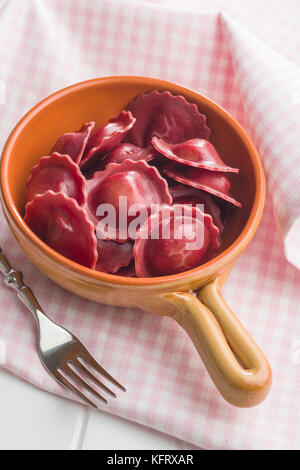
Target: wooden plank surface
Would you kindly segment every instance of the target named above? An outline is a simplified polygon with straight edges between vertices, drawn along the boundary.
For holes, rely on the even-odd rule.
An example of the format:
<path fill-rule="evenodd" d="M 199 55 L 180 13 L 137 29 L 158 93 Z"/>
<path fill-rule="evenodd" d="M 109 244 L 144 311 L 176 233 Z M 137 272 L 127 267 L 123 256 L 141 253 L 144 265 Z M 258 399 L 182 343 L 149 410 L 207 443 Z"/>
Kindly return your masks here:
<path fill-rule="evenodd" d="M 107 413 L 95 411 L 66 399 L 44 392 L 25 382 L 4 370 L 0 368 L 0 450 L 35 449 L 33 450 L 46 449 L 53 450 L 67 449 L 71 450 L 80 449 L 88 450 L 93 449 L 99 450 L 120 449 L 195 449 L 192 445 L 148 428 Z"/>

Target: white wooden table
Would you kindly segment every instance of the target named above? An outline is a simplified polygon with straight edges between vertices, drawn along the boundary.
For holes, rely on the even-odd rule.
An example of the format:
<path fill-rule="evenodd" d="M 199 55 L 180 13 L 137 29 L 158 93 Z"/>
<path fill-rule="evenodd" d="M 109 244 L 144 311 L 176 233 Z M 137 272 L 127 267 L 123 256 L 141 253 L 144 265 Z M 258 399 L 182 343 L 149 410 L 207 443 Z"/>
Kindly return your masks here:
<path fill-rule="evenodd" d="M 71 401 L 40 390 L 0 368 L 0 450 L 19 450 L 38 449 L 60 450 L 64 449 L 71 450 L 81 449 L 88 450 L 94 449 L 98 450 L 125 449 L 166 449 L 170 450 L 185 449 L 197 449 L 192 445 L 153 430 L 104 412 L 95 411 L 83 405 L 79 405 Z"/>

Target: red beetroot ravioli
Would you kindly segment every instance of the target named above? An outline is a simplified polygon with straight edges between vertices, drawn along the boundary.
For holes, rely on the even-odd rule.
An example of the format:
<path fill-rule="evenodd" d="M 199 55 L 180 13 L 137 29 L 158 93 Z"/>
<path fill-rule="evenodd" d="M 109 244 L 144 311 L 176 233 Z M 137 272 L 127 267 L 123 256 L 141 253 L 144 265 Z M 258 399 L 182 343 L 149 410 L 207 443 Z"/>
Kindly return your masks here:
<path fill-rule="evenodd" d="M 98 271 L 115 274 L 119 269 L 124 268 L 129 266 L 133 259 L 133 241 L 128 241 L 122 244 L 111 240 L 104 240 L 98 239 L 97 242 L 98 256 L 98 260 L 96 266 L 96 270 Z"/>
<path fill-rule="evenodd" d="M 186 166 L 201 168 L 214 171 L 238 173 L 239 169 L 230 167 L 225 165 L 212 143 L 204 139 L 193 139 L 177 144 L 169 144 L 162 139 L 159 139 L 153 136 L 152 143 L 155 149 L 167 158 Z"/>
<path fill-rule="evenodd" d="M 209 170 L 185 166 L 170 161 L 165 168 L 164 173 L 169 177 L 181 183 L 207 192 L 219 197 L 231 203 L 236 206 L 241 207 L 241 203 L 236 200 L 230 193 L 230 181 L 224 173 L 220 172 L 214 172 Z"/>
<path fill-rule="evenodd" d="M 119 276 L 128 277 L 137 277 L 135 267 L 135 265 L 134 260 L 129 266 L 121 268 L 115 274 Z"/>
<path fill-rule="evenodd" d="M 75 163 L 79 164 L 84 152 L 89 137 L 95 125 L 95 121 L 91 121 L 84 124 L 79 131 L 72 133 L 66 133 L 61 136 L 56 143 L 52 149 L 50 153 L 54 152 L 58 152 L 61 154 L 68 154 Z"/>
<path fill-rule="evenodd" d="M 87 200 L 86 209 L 89 216 L 95 224 L 101 238 L 116 240 L 120 242 L 126 241 L 130 236 L 127 229 L 129 224 L 139 214 L 135 213 L 131 213 L 131 210 L 136 209 L 138 204 L 140 209 L 146 211 L 146 218 L 152 205 L 172 204 L 172 199 L 169 192 L 167 183 L 165 179 L 161 177 L 157 169 L 148 165 L 145 161 L 141 161 L 135 162 L 131 160 L 126 160 L 119 164 L 114 163 L 108 164 L 104 171 L 96 172 L 91 180 L 87 181 Z M 108 221 L 106 211 L 113 207 L 116 215 Z M 122 229 L 125 228 L 125 233 L 119 229 L 119 218 L 125 219 Z"/>
<path fill-rule="evenodd" d="M 78 165 L 76 165 L 68 155 L 62 155 L 58 153 L 53 153 L 52 155 L 42 157 L 37 165 L 32 168 L 30 176 L 27 182 L 27 202 L 31 201 L 35 195 L 44 193 L 49 190 L 56 192 L 63 192 L 68 196 L 75 199 L 81 207 L 86 203 L 86 197 L 85 190 L 86 182 L 79 169 Z"/>
<path fill-rule="evenodd" d="M 26 204 L 26 211 L 24 219 L 27 224 L 34 233 L 49 246 L 56 251 L 69 259 L 87 267 L 94 269 L 98 258 L 97 247 L 97 240 L 94 231 L 94 226 L 88 218 L 83 208 L 80 207 L 74 199 L 70 198 L 61 192 L 57 193 L 50 190 L 43 194 L 36 195 L 32 201 Z"/>
<path fill-rule="evenodd" d="M 180 205 L 175 205 L 170 207 L 165 206 L 155 213 L 151 215 L 144 225 L 138 233 L 134 248 L 134 255 L 137 275 L 140 277 L 146 277 L 161 276 L 179 273 L 196 267 L 207 261 L 215 254 L 219 247 L 218 237 L 219 231 L 217 227 L 213 224 L 211 216 L 202 212 L 199 208 Z"/>
<path fill-rule="evenodd" d="M 153 136 L 164 139 L 166 142 L 175 144 L 181 142 L 194 138 L 200 138 L 209 139 L 210 131 L 206 124 L 206 117 L 198 111 L 197 105 L 187 102 L 183 96 L 173 96 L 169 91 L 159 92 L 155 90 L 147 94 L 141 94 L 133 101 L 129 104 L 127 108 L 136 119 L 136 123 L 127 136 L 125 140 L 140 147 L 145 147 L 149 145 Z"/>
<path fill-rule="evenodd" d="M 156 157 L 157 153 L 152 146 L 141 148 L 129 143 L 122 143 L 113 150 L 102 162 L 106 165 L 110 163 L 122 163 L 124 160 L 129 159 L 134 161 L 138 161 L 143 160 L 147 162 L 151 161 Z"/>
<path fill-rule="evenodd" d="M 204 212 L 212 216 L 213 223 L 218 227 L 220 234 L 223 232 L 224 227 L 221 218 L 221 213 L 220 209 L 217 205 L 213 200 L 210 194 L 195 188 L 189 187 L 182 184 L 177 184 L 174 186 L 169 188 L 173 201 L 173 204 L 186 204 L 195 206 L 198 204 L 204 204 Z"/>
<path fill-rule="evenodd" d="M 84 172 L 86 178 L 89 179 L 93 176 L 95 172 L 99 171 L 103 171 L 106 166 L 111 163 L 121 163 L 125 160 L 129 159 L 134 161 L 138 161 L 143 160 L 149 162 L 157 157 L 157 153 L 153 146 L 149 146 L 145 148 L 141 148 L 129 143 L 122 143 L 106 156 L 100 159 L 95 165 Z"/>
<path fill-rule="evenodd" d="M 83 158 L 80 163 L 81 168 L 85 169 L 93 165 L 98 158 L 113 150 L 117 146 L 119 145 L 122 140 L 133 126 L 135 122 L 135 119 L 129 111 L 122 111 L 119 116 L 116 117 L 109 120 L 107 124 L 99 128 L 96 132 L 92 134 L 88 140 Z"/>

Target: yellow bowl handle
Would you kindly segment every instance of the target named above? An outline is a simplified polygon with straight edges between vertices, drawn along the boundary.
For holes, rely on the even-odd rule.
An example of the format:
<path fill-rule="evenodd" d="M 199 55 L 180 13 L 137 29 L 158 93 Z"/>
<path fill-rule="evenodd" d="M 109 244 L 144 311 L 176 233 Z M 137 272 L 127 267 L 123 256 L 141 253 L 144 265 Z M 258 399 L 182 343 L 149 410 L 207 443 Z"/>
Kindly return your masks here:
<path fill-rule="evenodd" d="M 185 330 L 191 338 L 214 383 L 224 398 L 230 403 L 239 407 L 249 407 L 257 405 L 265 399 L 269 391 L 272 380 L 272 372 L 269 364 L 263 353 L 231 310 L 226 303 L 220 293 L 222 279 L 217 279 L 198 291 L 202 302 L 193 294 L 185 292 L 170 293 L 164 298 L 173 304 L 172 316 Z"/>

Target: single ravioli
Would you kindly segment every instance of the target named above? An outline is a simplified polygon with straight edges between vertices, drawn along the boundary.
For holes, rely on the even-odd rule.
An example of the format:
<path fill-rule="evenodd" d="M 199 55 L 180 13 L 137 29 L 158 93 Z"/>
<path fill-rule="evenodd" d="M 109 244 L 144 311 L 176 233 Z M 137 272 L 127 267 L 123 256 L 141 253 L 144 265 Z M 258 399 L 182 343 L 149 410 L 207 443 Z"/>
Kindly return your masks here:
<path fill-rule="evenodd" d="M 161 276 L 179 273 L 196 267 L 207 261 L 215 254 L 219 247 L 219 243 L 218 238 L 219 232 L 218 228 L 214 225 L 211 216 L 202 212 L 199 208 L 177 204 L 171 207 L 165 206 L 150 216 L 138 233 L 134 247 L 134 253 L 136 272 L 139 277 L 146 277 Z"/>
<path fill-rule="evenodd" d="M 124 277 L 137 277 L 136 271 L 135 269 L 135 265 L 134 260 L 129 266 L 121 268 L 115 273 L 116 275 Z"/>
<path fill-rule="evenodd" d="M 161 176 L 156 168 L 150 166 L 144 161 L 124 160 L 121 164 L 113 163 L 107 165 L 104 171 L 96 172 L 91 180 L 87 180 L 87 198 L 86 209 L 89 216 L 94 223 L 97 231 L 100 238 L 115 240 L 119 242 L 124 242 L 130 238 L 135 238 L 135 228 L 131 226 L 133 234 L 129 233 L 129 224 L 135 219 L 137 219 L 140 212 L 144 212 L 144 219 L 148 217 L 152 205 L 171 204 L 172 200 L 166 180 Z M 119 224 L 120 219 L 122 226 Z"/>
<path fill-rule="evenodd" d="M 240 207 L 243 205 L 235 199 L 230 193 L 230 181 L 224 173 L 220 172 L 216 172 L 204 169 L 189 167 L 171 161 L 165 166 L 164 172 L 167 176 L 183 184 L 203 190 L 229 202 L 236 206 Z"/>
<path fill-rule="evenodd" d="M 136 119 L 136 123 L 126 137 L 126 141 L 131 143 L 140 147 L 145 147 L 151 144 L 152 137 L 155 136 L 164 140 L 169 143 L 176 144 L 194 138 L 198 138 L 209 139 L 210 131 L 206 124 L 206 116 L 200 113 L 196 104 L 190 103 L 182 96 L 175 96 L 168 91 L 160 92 L 155 90 L 147 94 L 141 94 L 127 106 L 127 110 L 131 112 Z"/>
<path fill-rule="evenodd" d="M 135 122 L 135 119 L 129 111 L 123 111 L 116 117 L 110 119 L 108 123 L 101 127 L 89 137 L 85 150 L 84 155 L 80 163 L 80 168 L 85 169 L 91 166 L 102 156 L 113 150 L 122 140 L 133 126 Z"/>
<path fill-rule="evenodd" d="M 86 203 L 86 192 L 85 194 L 86 182 L 84 177 L 83 177 L 77 164 L 73 162 L 69 155 L 62 155 L 56 152 L 55 152 L 48 156 L 42 157 L 37 165 L 32 168 L 27 184 L 27 202 L 29 202 L 38 194 L 42 194 L 49 190 L 56 192 L 63 192 L 68 196 L 75 199 L 81 207 Z"/>
<path fill-rule="evenodd" d="M 228 166 L 224 163 L 212 143 L 204 139 L 191 139 L 178 144 L 170 144 L 161 139 L 153 137 L 152 142 L 153 145 L 156 150 L 167 158 L 183 165 L 193 167 L 207 169 L 207 170 L 224 172 L 239 173 L 239 169 Z"/>
<path fill-rule="evenodd" d="M 118 146 L 111 152 L 110 152 L 108 156 L 102 160 L 103 167 L 110 163 L 122 163 L 124 160 L 129 159 L 134 161 L 138 161 L 143 160 L 148 162 L 154 159 L 158 155 L 154 148 L 150 146 L 143 148 L 134 145 L 126 142 L 127 143 L 122 143 Z"/>
<path fill-rule="evenodd" d="M 61 136 L 57 141 L 52 149 L 50 153 L 57 152 L 61 154 L 68 154 L 75 163 L 79 164 L 84 153 L 88 140 L 93 129 L 94 129 L 95 123 L 93 120 L 84 124 L 79 131 L 71 133 L 66 133 Z"/>
<path fill-rule="evenodd" d="M 121 163 L 125 160 L 129 159 L 134 161 L 138 161 L 143 160 L 149 162 L 156 158 L 158 154 L 155 149 L 151 146 L 141 148 L 129 143 L 122 143 L 116 147 L 108 154 L 104 156 L 94 165 L 86 170 L 83 170 L 84 175 L 87 179 L 91 179 L 96 171 L 103 171 L 106 166 L 110 163 Z"/>
<path fill-rule="evenodd" d="M 129 266 L 133 259 L 133 241 L 128 241 L 124 243 L 118 243 L 111 240 L 107 240 L 97 239 L 98 260 L 95 269 L 102 272 L 115 274 L 121 269 Z"/>
<path fill-rule="evenodd" d="M 56 193 L 50 190 L 42 194 L 35 196 L 33 200 L 26 204 L 24 221 L 35 234 L 50 247 L 67 258 L 89 268 L 94 269 L 98 258 L 97 247 L 97 239 L 94 230 L 94 225 L 88 218 L 84 209 L 73 199 L 60 192 Z"/>

